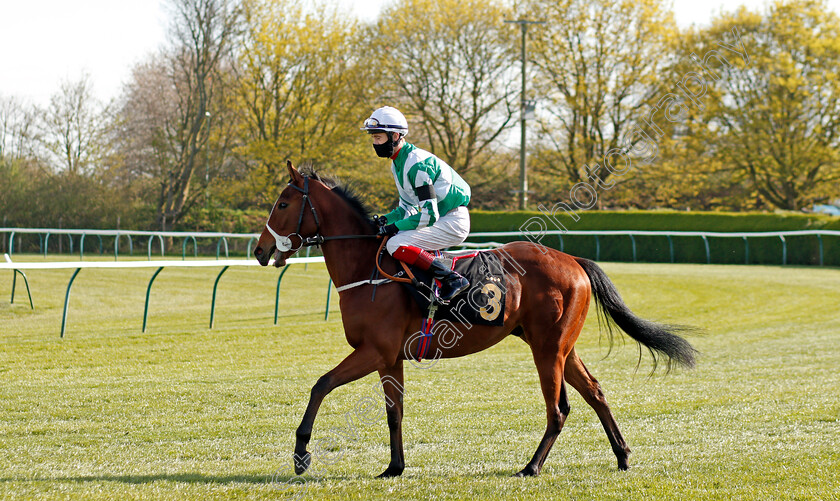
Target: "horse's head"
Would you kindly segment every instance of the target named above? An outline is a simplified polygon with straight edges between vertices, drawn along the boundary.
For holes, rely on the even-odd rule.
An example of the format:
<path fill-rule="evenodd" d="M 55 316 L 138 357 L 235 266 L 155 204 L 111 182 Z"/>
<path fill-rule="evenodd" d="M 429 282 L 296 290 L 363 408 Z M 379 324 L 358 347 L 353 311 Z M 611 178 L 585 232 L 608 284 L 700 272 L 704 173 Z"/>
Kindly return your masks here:
<path fill-rule="evenodd" d="M 286 265 L 286 260 L 304 245 L 304 241 L 307 236 L 317 235 L 320 224 L 310 196 L 310 190 L 320 183 L 314 182 L 310 184 L 310 178 L 301 174 L 293 165 L 291 161 L 287 161 L 287 166 L 290 176 L 290 180 L 287 186 L 281 193 L 271 210 L 266 224 L 259 238 L 254 254 L 261 265 L 266 267 L 273 254 L 275 258 L 274 267 L 280 267 Z"/>

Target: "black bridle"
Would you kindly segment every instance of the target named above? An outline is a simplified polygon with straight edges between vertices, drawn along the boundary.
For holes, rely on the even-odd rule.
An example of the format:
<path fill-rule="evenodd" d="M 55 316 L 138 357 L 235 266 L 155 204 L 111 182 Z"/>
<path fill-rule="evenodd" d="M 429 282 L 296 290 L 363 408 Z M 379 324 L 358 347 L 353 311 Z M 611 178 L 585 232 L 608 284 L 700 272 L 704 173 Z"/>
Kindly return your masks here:
<path fill-rule="evenodd" d="M 275 239 L 276 248 L 282 252 L 291 250 L 295 252 L 303 247 L 316 246 L 330 240 L 368 238 L 377 238 L 378 234 L 325 236 L 320 234 L 320 221 L 316 210 L 311 200 L 309 193 L 309 176 L 303 176 L 304 180 L 304 188 L 299 188 L 291 182 L 287 185 L 302 193 L 302 201 L 296 231 L 286 236 L 281 236 L 270 227 L 267 220 L 265 227 Z M 300 233 L 307 204 L 308 204 L 316 225 L 315 235 L 308 237 L 301 236 Z M 301 242 L 297 248 L 292 248 L 291 236 L 299 238 Z M 276 202 L 269 216 L 269 220 L 277 205 Z"/>

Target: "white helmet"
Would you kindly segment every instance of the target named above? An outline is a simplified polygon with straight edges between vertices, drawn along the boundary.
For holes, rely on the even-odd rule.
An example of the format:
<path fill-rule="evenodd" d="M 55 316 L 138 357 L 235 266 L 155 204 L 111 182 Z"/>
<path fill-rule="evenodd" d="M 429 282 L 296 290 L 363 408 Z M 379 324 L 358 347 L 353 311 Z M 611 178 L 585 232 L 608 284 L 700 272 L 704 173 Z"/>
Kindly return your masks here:
<path fill-rule="evenodd" d="M 367 120 L 365 120 L 364 125 L 360 130 L 365 130 L 370 133 L 379 132 L 396 132 L 405 136 L 408 132 L 408 126 L 407 121 L 403 114 L 395 108 L 389 106 L 385 106 L 375 110 Z"/>

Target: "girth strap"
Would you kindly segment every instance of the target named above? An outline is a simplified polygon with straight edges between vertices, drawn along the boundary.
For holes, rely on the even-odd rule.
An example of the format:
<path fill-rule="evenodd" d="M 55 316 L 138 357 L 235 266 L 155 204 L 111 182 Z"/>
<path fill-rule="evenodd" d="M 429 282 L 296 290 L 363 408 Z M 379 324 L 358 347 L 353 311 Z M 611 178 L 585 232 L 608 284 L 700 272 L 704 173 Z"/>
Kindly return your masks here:
<path fill-rule="evenodd" d="M 369 284 L 374 285 L 380 285 L 386 283 L 392 282 L 392 279 L 381 279 L 375 280 L 371 279 L 365 280 L 360 281 L 338 287 L 335 289 L 339 292 L 357 287 L 363 285 Z"/>

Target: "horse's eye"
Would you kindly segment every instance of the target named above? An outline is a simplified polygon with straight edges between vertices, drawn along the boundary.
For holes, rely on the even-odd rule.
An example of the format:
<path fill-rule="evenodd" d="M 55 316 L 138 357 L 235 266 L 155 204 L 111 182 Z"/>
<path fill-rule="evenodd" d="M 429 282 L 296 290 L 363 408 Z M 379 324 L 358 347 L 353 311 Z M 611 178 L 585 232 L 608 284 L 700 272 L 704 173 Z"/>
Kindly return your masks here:
<path fill-rule="evenodd" d="M 284 209 L 289 206 L 288 205 L 287 203 L 281 203 L 283 202 L 279 203 L 278 203 L 277 207 L 279 208 L 277 209 Z"/>

